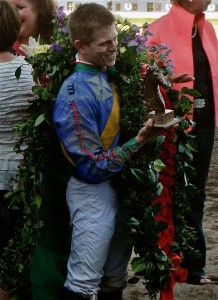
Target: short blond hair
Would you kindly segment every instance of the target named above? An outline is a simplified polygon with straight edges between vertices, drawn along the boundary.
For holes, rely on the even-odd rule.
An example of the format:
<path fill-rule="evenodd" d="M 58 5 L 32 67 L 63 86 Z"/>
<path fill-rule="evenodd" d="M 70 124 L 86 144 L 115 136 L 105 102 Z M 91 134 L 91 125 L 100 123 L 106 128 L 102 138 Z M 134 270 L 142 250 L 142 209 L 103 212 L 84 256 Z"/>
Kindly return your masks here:
<path fill-rule="evenodd" d="M 103 27 L 109 26 L 116 22 L 116 18 L 107 8 L 102 5 L 95 3 L 88 3 L 80 5 L 74 12 L 69 15 L 68 22 L 68 27 L 72 44 L 77 40 L 80 40 L 84 44 L 89 44 L 94 40 L 95 36 L 97 30 Z"/>

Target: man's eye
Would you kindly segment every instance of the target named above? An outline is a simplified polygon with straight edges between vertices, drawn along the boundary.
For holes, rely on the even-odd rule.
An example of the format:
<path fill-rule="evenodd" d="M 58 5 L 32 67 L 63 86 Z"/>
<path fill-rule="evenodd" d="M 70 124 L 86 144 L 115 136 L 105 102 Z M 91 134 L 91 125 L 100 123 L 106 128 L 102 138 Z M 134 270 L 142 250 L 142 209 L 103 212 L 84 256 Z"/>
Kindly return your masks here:
<path fill-rule="evenodd" d="M 102 47 L 108 46 L 107 45 L 107 43 L 103 43 L 99 46 Z"/>
<path fill-rule="evenodd" d="M 21 10 L 25 7 L 21 6 L 18 5 L 16 6 L 18 10 Z"/>

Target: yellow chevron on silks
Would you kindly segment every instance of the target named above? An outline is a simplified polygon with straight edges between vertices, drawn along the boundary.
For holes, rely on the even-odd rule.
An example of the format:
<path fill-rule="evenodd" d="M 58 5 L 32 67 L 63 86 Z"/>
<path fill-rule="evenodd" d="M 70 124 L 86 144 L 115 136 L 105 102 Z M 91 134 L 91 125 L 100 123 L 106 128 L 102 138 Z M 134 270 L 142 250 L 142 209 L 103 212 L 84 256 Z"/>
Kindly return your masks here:
<path fill-rule="evenodd" d="M 110 116 L 109 117 L 105 127 L 100 137 L 100 138 L 102 142 L 103 150 L 106 151 L 109 149 L 114 140 L 120 129 L 120 105 L 119 96 L 117 90 L 117 88 L 114 83 L 111 83 L 111 85 L 113 93 L 113 104 Z"/>

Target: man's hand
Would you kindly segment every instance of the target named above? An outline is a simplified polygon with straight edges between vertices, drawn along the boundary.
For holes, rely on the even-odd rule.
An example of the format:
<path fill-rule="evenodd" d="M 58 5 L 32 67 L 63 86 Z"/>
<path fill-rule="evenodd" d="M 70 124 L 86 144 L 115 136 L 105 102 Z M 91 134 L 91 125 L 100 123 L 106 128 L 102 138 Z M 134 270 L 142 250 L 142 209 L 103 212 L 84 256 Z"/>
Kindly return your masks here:
<path fill-rule="evenodd" d="M 144 125 L 139 131 L 136 137 L 136 140 L 140 143 L 144 144 L 151 140 L 153 138 L 159 135 L 165 134 L 164 133 L 165 131 L 170 128 L 175 128 L 175 129 L 179 126 L 178 122 L 177 124 L 174 124 L 170 127 L 166 129 L 159 127 L 153 127 L 154 121 L 153 119 L 149 119 L 142 125 Z"/>
<path fill-rule="evenodd" d="M 153 119 L 149 119 L 142 125 L 144 125 L 139 131 L 136 137 L 136 139 L 138 142 L 143 144 L 147 142 L 153 138 L 159 135 L 163 132 L 163 128 L 157 128 L 153 127 L 153 123 L 154 123 Z"/>

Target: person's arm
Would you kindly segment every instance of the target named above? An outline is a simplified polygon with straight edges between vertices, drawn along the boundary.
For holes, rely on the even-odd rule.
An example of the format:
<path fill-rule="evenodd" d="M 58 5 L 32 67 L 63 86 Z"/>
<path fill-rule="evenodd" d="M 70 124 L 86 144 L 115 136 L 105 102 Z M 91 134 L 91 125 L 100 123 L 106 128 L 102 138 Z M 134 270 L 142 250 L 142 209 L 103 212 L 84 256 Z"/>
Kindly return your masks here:
<path fill-rule="evenodd" d="M 170 81 L 172 83 L 185 83 L 190 81 L 194 81 L 196 79 L 193 76 L 187 73 L 182 73 L 178 74 L 170 74 L 166 75 L 166 79 Z"/>

